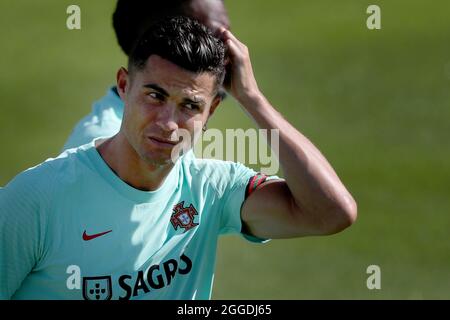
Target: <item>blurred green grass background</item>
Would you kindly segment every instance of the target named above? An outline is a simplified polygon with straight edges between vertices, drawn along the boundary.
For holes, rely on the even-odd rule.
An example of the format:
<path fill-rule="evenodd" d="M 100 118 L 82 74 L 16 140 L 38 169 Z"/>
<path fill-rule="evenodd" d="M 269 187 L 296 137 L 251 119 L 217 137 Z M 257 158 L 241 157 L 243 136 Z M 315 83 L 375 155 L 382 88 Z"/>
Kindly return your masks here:
<path fill-rule="evenodd" d="M 226 237 L 220 240 L 213 299 L 450 299 L 450 199 L 449 133 L 450 125 L 450 1 L 321 1 L 227 0 L 227 5 L 234 33 L 250 48 L 255 72 L 261 89 L 276 107 L 323 151 L 358 202 L 359 216 L 357 223 L 343 233 L 332 236 L 273 241 L 265 245 L 250 244 L 237 237 Z M 127 61 L 116 43 L 111 23 L 115 1 L 43 1 L 3 0 L 0 4 L 0 33 L 2 42 L 0 54 L 0 142 L 2 146 L 0 161 L 0 185 L 4 185 L 19 172 L 57 154 L 77 121 L 90 111 L 92 101 L 101 97 L 108 86 L 114 83 L 116 70 Z M 229 128 L 246 128 L 254 125 L 231 99 L 227 99 L 211 121 L 208 127 Z M 380 5 L 382 14 L 382 29 L 374 32 L 366 28 L 366 7 L 371 4 Z M 71 31 L 66 28 L 66 9 L 71 3 L 81 6 L 81 30 Z M 380 265 L 382 274 L 382 290 L 368 290 L 366 268 L 373 264 Z"/>

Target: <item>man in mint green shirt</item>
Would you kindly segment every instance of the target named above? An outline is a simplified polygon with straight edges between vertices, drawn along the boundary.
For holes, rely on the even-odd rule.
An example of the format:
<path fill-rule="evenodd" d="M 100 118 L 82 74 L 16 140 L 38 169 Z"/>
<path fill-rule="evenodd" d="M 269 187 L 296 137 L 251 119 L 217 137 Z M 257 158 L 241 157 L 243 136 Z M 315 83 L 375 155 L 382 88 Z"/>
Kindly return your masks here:
<path fill-rule="evenodd" d="M 270 104 L 258 88 L 252 69 L 247 48 L 227 30 L 221 30 L 221 40 L 217 39 L 203 26 L 189 18 L 176 17 L 153 26 L 144 34 L 129 58 L 128 70 L 122 67 L 117 74 L 117 91 L 124 103 L 124 116 L 119 132 L 111 138 L 97 139 L 88 144 L 66 152 L 18 175 L 0 191 L 0 299 L 79 299 L 96 300 L 121 299 L 210 299 L 213 281 L 217 239 L 221 233 L 240 233 L 253 242 L 273 238 L 285 238 L 336 233 L 349 226 L 356 219 L 356 204 L 329 164 L 312 143 L 286 121 Z M 196 159 L 190 147 L 192 140 L 180 138 L 182 130 L 194 136 L 195 123 L 205 124 L 222 99 L 217 95 L 225 74 L 225 47 L 231 64 L 231 85 L 228 91 L 261 129 L 280 129 L 279 160 L 285 175 L 285 180 L 274 177 L 270 179 L 240 164 L 226 161 Z M 181 156 L 177 149 L 185 150 Z"/>

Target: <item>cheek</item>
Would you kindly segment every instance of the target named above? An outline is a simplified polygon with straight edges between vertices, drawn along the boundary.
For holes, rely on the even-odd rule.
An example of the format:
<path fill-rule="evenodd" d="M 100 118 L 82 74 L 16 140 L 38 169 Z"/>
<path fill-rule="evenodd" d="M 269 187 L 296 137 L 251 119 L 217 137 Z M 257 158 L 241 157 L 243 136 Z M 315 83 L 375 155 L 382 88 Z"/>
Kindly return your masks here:
<path fill-rule="evenodd" d="M 148 123 L 148 122 L 153 120 L 157 116 L 156 111 L 157 113 L 157 108 L 149 104 L 145 99 L 141 97 L 135 100 L 134 103 L 132 111 L 134 120 L 136 121 L 136 124 Z"/>
<path fill-rule="evenodd" d="M 197 114 L 197 115 L 186 118 L 179 126 L 192 132 L 195 130 L 193 129 L 200 128 L 200 130 L 203 126 L 203 123 L 205 123 L 205 117 L 202 115 L 204 114 Z"/>
<path fill-rule="evenodd" d="M 154 111 L 152 114 L 150 106 L 149 109 L 141 104 L 136 104 L 134 105 L 129 105 L 127 109 L 124 113 L 123 121 L 125 125 L 126 130 L 133 133 L 133 135 L 138 135 L 149 127 L 154 122 L 153 117 L 154 119 Z"/>

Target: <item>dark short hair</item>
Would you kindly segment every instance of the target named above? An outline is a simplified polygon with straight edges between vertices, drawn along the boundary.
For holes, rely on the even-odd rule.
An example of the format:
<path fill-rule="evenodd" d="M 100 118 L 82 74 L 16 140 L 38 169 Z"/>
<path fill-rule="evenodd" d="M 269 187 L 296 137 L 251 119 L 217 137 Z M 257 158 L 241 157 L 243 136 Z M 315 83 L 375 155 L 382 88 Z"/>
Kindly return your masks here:
<path fill-rule="evenodd" d="M 149 27 L 139 40 L 129 56 L 128 66 L 130 73 L 144 68 L 149 57 L 154 54 L 173 63 L 182 68 L 197 73 L 208 72 L 216 76 L 216 81 L 217 87 L 222 84 L 225 72 L 224 58 L 225 56 L 225 47 L 222 41 L 214 36 L 209 29 L 195 20 L 182 16 L 176 16 L 165 20 L 161 20 Z"/>
<path fill-rule="evenodd" d="M 187 0 L 118 0 L 113 16 L 113 27 L 115 31 L 118 43 L 126 55 L 129 55 L 145 26 L 153 23 L 168 16 L 181 15 L 188 15 L 182 3 Z"/>

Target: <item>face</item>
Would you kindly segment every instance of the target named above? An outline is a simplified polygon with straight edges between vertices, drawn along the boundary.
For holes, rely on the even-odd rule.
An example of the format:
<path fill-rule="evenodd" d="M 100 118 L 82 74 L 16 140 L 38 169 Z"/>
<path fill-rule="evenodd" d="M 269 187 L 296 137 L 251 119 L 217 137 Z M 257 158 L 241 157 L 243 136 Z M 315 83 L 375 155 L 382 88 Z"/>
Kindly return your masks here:
<path fill-rule="evenodd" d="M 222 0 L 189 0 L 184 3 L 181 8 L 179 14 L 185 15 L 195 19 L 206 26 L 211 29 L 213 33 L 217 36 L 219 35 L 219 29 L 222 27 L 230 30 L 230 23 L 228 15 Z M 149 26 L 154 21 L 143 21 L 143 24 L 140 28 L 140 34 L 142 34 Z"/>
<path fill-rule="evenodd" d="M 226 10 L 224 6 L 223 1 L 219 0 L 193 0 L 186 3 L 187 10 L 191 16 L 199 21 L 203 24 L 210 28 L 213 32 L 217 34 L 219 32 L 219 28 L 223 27 L 229 29 L 230 25 L 228 16 Z"/>
<path fill-rule="evenodd" d="M 172 163 L 171 155 L 174 148 L 188 145 L 192 141 L 181 140 L 181 131 L 188 132 L 193 137 L 195 128 L 201 128 L 212 114 L 221 100 L 216 95 L 216 79 L 214 75 L 209 73 L 194 73 L 186 70 L 156 55 L 151 55 L 147 61 L 145 67 L 140 70 L 135 70 L 130 75 L 123 67 L 118 71 L 117 82 L 118 91 L 125 104 L 122 126 L 119 134 L 123 134 L 129 144 L 141 159 L 152 165 L 164 165 Z"/>

